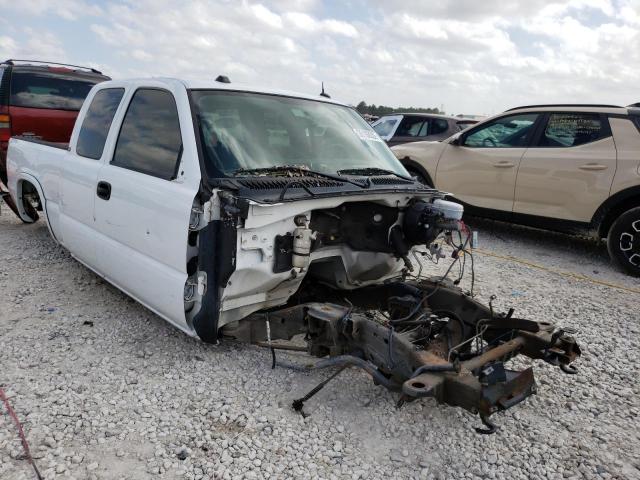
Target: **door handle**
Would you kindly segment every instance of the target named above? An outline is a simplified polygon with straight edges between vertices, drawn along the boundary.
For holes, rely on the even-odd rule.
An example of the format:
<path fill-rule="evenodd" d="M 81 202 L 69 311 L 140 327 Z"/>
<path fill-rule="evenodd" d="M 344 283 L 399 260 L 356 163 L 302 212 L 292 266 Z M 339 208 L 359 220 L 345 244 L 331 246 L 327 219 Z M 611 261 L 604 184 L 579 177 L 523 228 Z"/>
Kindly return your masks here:
<path fill-rule="evenodd" d="M 96 192 L 98 197 L 104 200 L 108 200 L 110 199 L 111 191 L 111 184 L 107 182 L 103 181 L 99 181 L 97 185 L 97 189 Z"/>
<path fill-rule="evenodd" d="M 510 168 L 515 166 L 515 164 L 511 162 L 505 161 L 500 161 L 502 162 L 493 163 L 493 166 L 497 168 Z"/>
<path fill-rule="evenodd" d="M 606 170 L 608 167 L 605 165 L 590 163 L 591 164 L 585 164 L 580 166 L 579 168 L 583 170 L 592 171 Z"/>

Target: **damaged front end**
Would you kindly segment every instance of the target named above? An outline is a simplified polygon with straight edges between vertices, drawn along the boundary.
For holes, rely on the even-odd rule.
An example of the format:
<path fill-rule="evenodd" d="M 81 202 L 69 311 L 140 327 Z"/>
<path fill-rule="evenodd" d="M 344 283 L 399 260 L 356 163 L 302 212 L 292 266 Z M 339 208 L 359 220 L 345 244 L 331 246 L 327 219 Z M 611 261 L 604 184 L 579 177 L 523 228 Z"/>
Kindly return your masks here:
<path fill-rule="evenodd" d="M 488 429 L 476 429 L 481 433 L 493 433 L 495 427 L 488 419 L 493 413 L 510 408 L 537 391 L 531 367 L 521 371 L 506 369 L 506 363 L 519 354 L 560 366 L 572 374 L 568 367 L 581 353 L 572 335 L 547 323 L 515 318 L 510 314 L 495 314 L 453 285 L 438 278 L 418 281 L 394 282 L 341 294 L 325 292 L 326 303 L 308 302 L 275 311 L 254 314 L 245 321 L 225 330 L 225 334 L 244 341 L 261 345 L 272 345 L 275 340 L 289 340 L 300 333 L 305 336 L 308 354 L 326 358 L 308 368 L 320 368 L 355 366 L 371 374 L 374 382 L 400 394 L 399 404 L 424 397 L 433 397 L 440 403 L 461 407 L 479 416 Z"/>
<path fill-rule="evenodd" d="M 190 278 L 194 289 L 185 305 L 190 324 L 204 341 L 217 341 L 221 336 L 273 348 L 301 349 L 300 343 L 281 343 L 298 337 L 304 339 L 306 353 L 321 359 L 307 368 L 336 368 L 359 367 L 368 373 L 376 384 L 400 393 L 399 404 L 427 396 L 479 415 L 486 428 L 476 429 L 483 434 L 496 431 L 489 418 L 493 413 L 510 408 L 537 391 L 531 367 L 521 371 L 508 369 L 507 362 L 520 354 L 558 366 L 568 373 L 576 372 L 570 365 L 581 352 L 570 332 L 543 321 L 534 321 L 513 317 L 513 310 L 498 314 L 446 278 L 421 275 L 426 268 L 417 252 L 432 258 L 442 257 L 442 244 L 451 245 L 455 263 L 470 252 L 469 232 L 461 221 L 462 207 L 445 200 L 442 192 L 408 185 L 406 191 L 371 189 L 348 195 L 303 196 L 287 202 L 262 198 L 260 202 L 238 189 L 234 194 L 223 190 L 202 208 L 200 219 L 195 220 L 197 263 Z M 325 383 L 294 404 L 297 409 Z M 317 189 L 323 181 L 316 179 Z"/>

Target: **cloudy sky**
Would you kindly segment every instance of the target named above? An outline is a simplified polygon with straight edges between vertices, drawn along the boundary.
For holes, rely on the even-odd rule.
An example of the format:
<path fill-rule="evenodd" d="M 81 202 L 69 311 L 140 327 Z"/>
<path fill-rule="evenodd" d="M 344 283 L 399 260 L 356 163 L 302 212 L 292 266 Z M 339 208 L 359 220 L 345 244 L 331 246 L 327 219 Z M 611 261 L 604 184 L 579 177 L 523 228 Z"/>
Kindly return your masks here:
<path fill-rule="evenodd" d="M 183 1 L 144 0 L 109 2 L 86 0 L 0 0 L 0 58 L 30 58 L 93 65 L 115 78 L 138 76 L 174 76 L 184 78 L 211 78 L 224 73 L 234 82 L 258 84 L 318 94 L 322 80 L 332 97 L 353 105 L 362 100 L 371 103 L 398 106 L 443 106 L 448 113 L 491 114 L 519 104 L 561 102 L 588 102 L 624 104 L 640 102 L 640 0 L 568 0 L 563 2 L 486 0 L 393 0 L 285 0 Z"/>

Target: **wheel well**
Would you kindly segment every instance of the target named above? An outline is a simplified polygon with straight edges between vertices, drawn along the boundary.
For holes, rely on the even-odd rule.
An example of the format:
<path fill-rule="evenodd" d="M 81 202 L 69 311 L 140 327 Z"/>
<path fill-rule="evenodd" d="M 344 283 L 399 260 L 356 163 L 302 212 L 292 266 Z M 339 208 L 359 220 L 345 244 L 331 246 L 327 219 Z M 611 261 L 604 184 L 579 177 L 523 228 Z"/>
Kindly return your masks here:
<path fill-rule="evenodd" d="M 21 216 L 26 217 L 33 222 L 38 220 L 38 214 L 35 208 L 31 204 L 27 205 L 24 203 L 26 202 L 25 195 L 35 195 L 40 206 L 44 205 L 37 189 L 30 181 L 22 179 L 18 181 L 17 195 L 18 199 L 17 206 Z"/>
<path fill-rule="evenodd" d="M 429 185 L 429 186 L 434 187 L 434 183 L 433 180 L 427 171 L 418 163 L 414 160 L 408 157 L 401 159 L 400 161 L 403 165 L 410 173 L 414 172 L 425 178 Z"/>
<path fill-rule="evenodd" d="M 631 196 L 627 197 L 609 206 L 608 207 L 601 216 L 602 220 L 599 222 L 598 233 L 600 238 L 606 238 L 611 227 L 617 218 L 627 210 L 640 206 L 640 192 Z"/>
<path fill-rule="evenodd" d="M 37 196 L 38 194 L 37 190 L 32 183 L 27 180 L 21 180 L 20 183 L 20 193 L 23 194 L 35 193 Z"/>

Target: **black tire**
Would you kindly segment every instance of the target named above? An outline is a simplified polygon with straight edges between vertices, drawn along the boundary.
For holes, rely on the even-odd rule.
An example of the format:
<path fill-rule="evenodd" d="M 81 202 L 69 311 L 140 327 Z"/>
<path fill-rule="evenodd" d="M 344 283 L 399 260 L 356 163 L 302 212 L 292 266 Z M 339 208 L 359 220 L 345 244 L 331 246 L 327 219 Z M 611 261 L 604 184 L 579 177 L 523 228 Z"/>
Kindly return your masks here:
<path fill-rule="evenodd" d="M 607 244 L 609 255 L 625 272 L 635 276 L 640 276 L 640 206 L 626 211 L 618 217 L 610 228 L 607 239 Z"/>
<path fill-rule="evenodd" d="M 29 200 L 25 200 L 23 204 L 25 209 L 25 211 L 30 218 L 30 221 L 26 220 L 21 217 L 21 220 L 25 223 L 29 224 L 38 221 L 39 217 L 38 210 Z"/>
<path fill-rule="evenodd" d="M 433 186 L 429 180 L 419 172 L 414 169 L 405 167 L 411 176 L 416 178 L 419 182 L 430 187 L 434 187 Z"/>
<path fill-rule="evenodd" d="M 39 220 L 38 208 L 41 204 L 39 196 L 35 188 L 29 183 L 25 182 L 22 187 L 22 207 L 29 218 L 26 219 L 19 215 L 20 219 L 25 223 L 30 224 Z"/>

